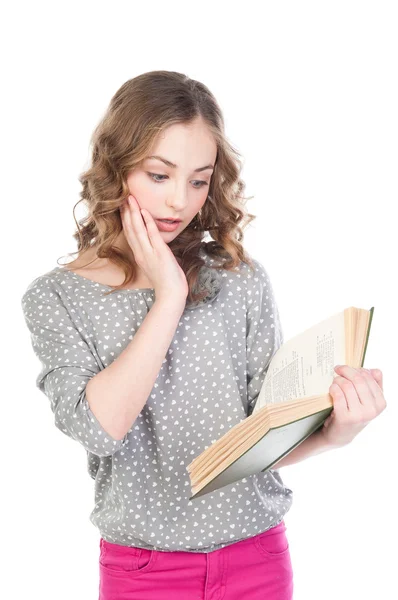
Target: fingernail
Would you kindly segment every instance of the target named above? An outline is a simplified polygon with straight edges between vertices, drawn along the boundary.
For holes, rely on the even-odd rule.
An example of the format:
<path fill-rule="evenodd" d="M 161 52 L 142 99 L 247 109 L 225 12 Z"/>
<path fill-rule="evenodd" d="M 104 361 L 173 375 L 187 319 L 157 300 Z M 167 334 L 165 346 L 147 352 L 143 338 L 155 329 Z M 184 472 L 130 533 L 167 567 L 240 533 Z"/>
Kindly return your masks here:
<path fill-rule="evenodd" d="M 128 196 L 128 200 L 127 198 L 129 204 L 131 205 L 131 196 Z"/>

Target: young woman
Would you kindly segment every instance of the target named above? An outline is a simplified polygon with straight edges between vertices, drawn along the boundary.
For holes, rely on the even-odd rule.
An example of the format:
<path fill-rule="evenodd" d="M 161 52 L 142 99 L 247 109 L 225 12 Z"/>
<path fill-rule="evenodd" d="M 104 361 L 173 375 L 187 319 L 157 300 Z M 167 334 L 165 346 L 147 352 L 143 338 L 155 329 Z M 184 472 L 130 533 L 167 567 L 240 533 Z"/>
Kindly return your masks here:
<path fill-rule="evenodd" d="M 270 278 L 261 262 L 248 256 L 242 245 L 242 225 L 255 217 L 245 212 L 239 156 L 226 139 L 221 111 L 210 91 L 202 84 L 176 72 L 153 71 L 129 80 L 117 91 L 93 136 L 92 166 L 80 177 L 89 214 L 73 236 L 78 240 L 78 258 L 66 267 L 57 267 L 32 281 L 23 295 L 22 306 L 34 349 L 43 366 L 35 384 L 49 397 L 57 428 L 86 448 L 90 476 L 95 480 L 95 504 L 89 519 L 100 530 L 100 600 L 182 598 L 291 600 L 293 592 L 293 572 L 283 518 L 292 505 L 292 491 L 285 486 L 276 467 L 192 500 L 187 465 L 208 446 L 249 415 L 254 406 L 270 360 L 284 340 Z M 314 436 L 318 450 L 346 443 L 352 431 L 341 418 Z M 373 375 L 361 373 L 361 400 L 383 408 L 383 396 Z M 353 401 L 352 390 L 344 396 L 334 392 L 335 402 Z M 347 383 L 354 377 L 348 368 L 338 379 Z M 207 231 L 213 241 L 203 241 Z"/>

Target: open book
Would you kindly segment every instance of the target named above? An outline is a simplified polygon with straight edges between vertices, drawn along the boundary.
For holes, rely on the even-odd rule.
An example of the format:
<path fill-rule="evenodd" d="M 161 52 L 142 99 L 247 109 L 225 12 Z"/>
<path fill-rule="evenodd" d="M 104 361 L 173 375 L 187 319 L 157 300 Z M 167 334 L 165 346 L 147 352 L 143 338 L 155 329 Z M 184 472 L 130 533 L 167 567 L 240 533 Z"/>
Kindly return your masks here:
<path fill-rule="evenodd" d="M 299 334 L 284 343 L 272 357 L 252 414 L 234 426 L 224 435 L 195 458 L 187 467 L 190 478 L 192 495 L 190 500 L 257 473 L 268 470 L 283 457 L 289 453 L 313 433 L 320 428 L 333 409 L 333 400 L 328 391 L 336 374 L 334 367 L 338 364 L 345 364 L 358 369 L 363 366 L 374 309 L 364 309 L 349 307 Z"/>

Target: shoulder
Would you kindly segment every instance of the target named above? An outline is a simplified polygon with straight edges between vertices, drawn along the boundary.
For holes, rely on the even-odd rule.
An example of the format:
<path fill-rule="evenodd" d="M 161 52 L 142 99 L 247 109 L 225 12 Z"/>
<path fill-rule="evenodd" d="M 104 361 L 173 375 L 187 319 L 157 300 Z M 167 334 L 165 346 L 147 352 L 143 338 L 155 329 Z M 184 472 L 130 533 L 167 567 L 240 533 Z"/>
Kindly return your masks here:
<path fill-rule="evenodd" d="M 242 283 L 244 284 L 246 303 L 247 309 L 251 314 L 254 310 L 256 313 L 272 311 L 276 301 L 274 287 L 270 276 L 268 267 L 266 267 L 263 261 L 250 255 L 252 267 L 246 263 L 242 263 L 241 270 L 243 279 Z"/>
<path fill-rule="evenodd" d="M 273 296 L 273 290 L 268 271 L 263 262 L 251 254 L 245 249 L 245 254 L 248 262 L 242 261 L 233 269 L 208 269 L 215 281 L 213 286 L 218 289 L 221 287 L 224 289 L 223 299 L 228 299 L 228 302 L 232 301 L 235 309 L 239 302 L 248 310 L 260 310 L 259 306 L 272 302 Z M 220 263 L 219 259 L 212 259 L 208 254 L 208 250 L 204 244 L 202 247 L 203 256 L 206 257 L 206 264 L 209 265 L 216 263 L 220 267 L 222 263 L 222 258 Z"/>
<path fill-rule="evenodd" d="M 58 334 L 65 335 L 69 337 L 73 335 L 73 330 L 78 330 L 81 336 L 82 327 L 79 318 L 79 313 L 76 309 L 72 300 L 68 300 L 68 296 L 65 292 L 62 285 L 62 274 L 56 269 L 39 276 L 30 281 L 26 287 L 20 299 L 23 316 L 31 332 L 38 338 L 46 336 L 47 341 L 55 339 Z"/>
<path fill-rule="evenodd" d="M 246 252 L 246 253 L 251 262 L 251 264 L 241 261 L 239 271 L 249 289 L 256 288 L 261 288 L 266 287 L 271 285 L 271 283 L 268 270 L 265 266 L 263 262 L 251 255 Z"/>
<path fill-rule="evenodd" d="M 28 306 L 34 304 L 46 303 L 54 305 L 60 305 L 60 298 L 58 288 L 58 273 L 57 269 L 53 269 L 36 277 L 27 284 L 20 299 L 22 306 L 24 309 Z"/>
<path fill-rule="evenodd" d="M 260 276 L 263 278 L 267 278 L 268 274 L 262 262 L 261 262 L 252 255 L 245 249 L 245 254 L 251 262 L 253 266 L 241 260 L 236 270 L 229 271 L 225 269 L 225 273 L 236 273 L 238 276 L 248 278 L 254 278 Z M 208 266 L 214 266 L 215 264 L 222 265 L 224 259 L 222 258 L 216 260 L 211 257 L 209 250 L 210 245 L 215 242 L 202 242 L 199 253 L 203 258 Z"/>

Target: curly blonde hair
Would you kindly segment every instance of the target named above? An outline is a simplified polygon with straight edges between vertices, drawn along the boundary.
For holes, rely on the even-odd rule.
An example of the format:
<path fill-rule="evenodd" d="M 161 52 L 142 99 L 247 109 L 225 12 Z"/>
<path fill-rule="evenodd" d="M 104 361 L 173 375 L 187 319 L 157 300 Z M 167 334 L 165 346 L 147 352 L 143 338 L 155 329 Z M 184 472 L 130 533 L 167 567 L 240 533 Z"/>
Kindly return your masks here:
<path fill-rule="evenodd" d="M 114 95 L 102 119 L 91 136 L 92 154 L 91 167 L 80 175 L 79 180 L 83 186 L 80 197 L 73 210 L 77 230 L 73 235 L 78 245 L 78 257 L 68 264 L 69 270 L 90 247 L 95 249 L 97 258 L 105 258 L 122 268 L 125 274 L 125 281 L 119 286 L 115 286 L 104 295 L 116 292 L 135 280 L 138 273 L 138 265 L 113 244 L 123 228 L 119 209 L 129 194 L 127 183 L 128 174 L 145 158 L 160 133 L 173 124 L 188 124 L 198 117 L 203 119 L 214 137 L 217 148 L 217 156 L 207 198 L 201 209 L 188 225 L 169 245 L 187 280 L 189 290 L 187 301 L 194 302 L 206 296 L 206 290 L 195 294 L 194 289 L 204 260 L 198 254 L 205 232 L 209 233 L 212 239 L 207 245 L 206 251 L 212 259 L 221 259 L 221 263 L 212 267 L 229 271 L 237 269 L 241 260 L 254 269 L 252 261 L 240 242 L 243 238 L 243 230 L 256 216 L 246 212 L 244 206 L 248 198 L 242 196 L 246 184 L 239 178 L 242 167 L 240 155 L 226 139 L 223 116 L 215 98 L 205 85 L 183 74 L 172 71 L 158 70 L 145 73 L 125 82 Z M 77 223 L 74 209 L 82 200 L 88 206 L 88 215 Z"/>

